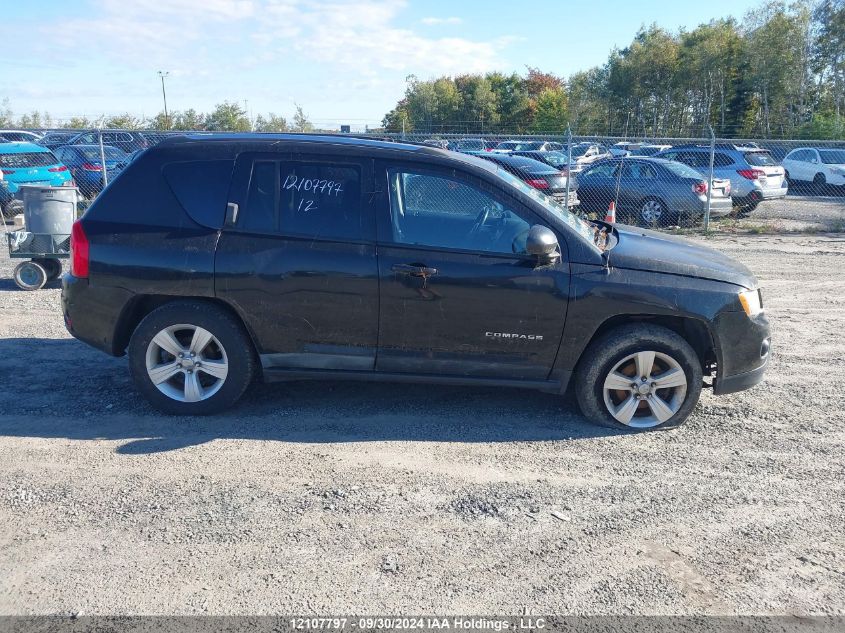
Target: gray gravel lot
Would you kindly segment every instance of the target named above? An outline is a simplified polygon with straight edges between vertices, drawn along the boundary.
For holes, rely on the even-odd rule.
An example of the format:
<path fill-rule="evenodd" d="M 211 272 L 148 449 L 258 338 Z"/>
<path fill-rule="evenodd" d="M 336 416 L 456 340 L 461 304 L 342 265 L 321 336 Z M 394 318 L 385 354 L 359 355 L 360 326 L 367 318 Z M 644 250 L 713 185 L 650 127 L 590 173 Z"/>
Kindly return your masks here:
<path fill-rule="evenodd" d="M 845 236 L 720 236 L 707 242 L 749 265 L 761 278 L 774 330 L 774 358 L 765 382 L 749 392 L 714 399 L 707 391 L 687 424 L 676 432 L 623 434 L 586 425 L 569 399 L 523 391 L 424 386 L 315 383 L 257 386 L 234 412 L 208 419 L 165 418 L 150 411 L 129 384 L 125 359 L 112 359 L 69 338 L 61 322 L 58 285 L 33 293 L 19 292 L 10 280 L 11 262 L 0 253 L 0 613 L 146 614 L 328 612 L 662 614 L 845 614 L 845 341 Z"/>

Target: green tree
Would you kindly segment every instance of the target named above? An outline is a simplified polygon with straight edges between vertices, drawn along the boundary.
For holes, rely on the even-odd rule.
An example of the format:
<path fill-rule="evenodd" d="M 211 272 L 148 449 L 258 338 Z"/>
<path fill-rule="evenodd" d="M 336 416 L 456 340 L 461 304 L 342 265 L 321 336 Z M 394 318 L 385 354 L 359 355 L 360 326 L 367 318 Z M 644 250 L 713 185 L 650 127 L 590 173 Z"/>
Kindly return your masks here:
<path fill-rule="evenodd" d="M 62 127 L 70 129 L 85 129 L 93 127 L 92 123 L 87 117 L 81 116 L 77 116 L 71 118 L 64 123 Z"/>
<path fill-rule="evenodd" d="M 532 131 L 537 133 L 544 132 L 562 133 L 566 127 L 568 119 L 567 97 L 565 91 L 561 88 L 545 88 L 538 96 L 536 100 L 536 110 L 532 127 Z"/>
<path fill-rule="evenodd" d="M 223 101 L 225 102 L 216 105 L 214 110 L 205 117 L 205 126 L 208 131 L 250 131 L 252 127 L 245 110 L 236 102 Z"/>
<path fill-rule="evenodd" d="M 108 117 L 104 122 L 103 127 L 109 128 L 128 129 L 140 129 L 144 127 L 141 120 L 126 112 L 125 114 Z"/>
<path fill-rule="evenodd" d="M 260 114 L 255 118 L 254 130 L 257 132 L 284 132 L 288 131 L 288 125 L 286 119 L 271 112 L 268 115 L 266 119 Z"/>
<path fill-rule="evenodd" d="M 313 124 L 310 121 L 300 105 L 296 104 L 296 110 L 293 118 L 293 122 L 291 128 L 293 131 L 300 132 L 312 132 L 314 128 Z"/>

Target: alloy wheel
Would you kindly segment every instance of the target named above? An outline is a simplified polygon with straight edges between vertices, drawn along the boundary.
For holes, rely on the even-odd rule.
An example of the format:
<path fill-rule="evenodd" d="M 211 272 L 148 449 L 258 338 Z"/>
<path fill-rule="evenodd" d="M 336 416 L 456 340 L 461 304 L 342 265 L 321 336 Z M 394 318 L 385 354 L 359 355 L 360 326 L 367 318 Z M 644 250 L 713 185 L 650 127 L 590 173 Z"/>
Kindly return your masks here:
<path fill-rule="evenodd" d="M 625 357 L 614 366 L 605 378 L 603 385 L 603 393 L 605 405 L 612 416 L 619 422 L 633 428 L 650 428 L 665 423 L 676 414 L 683 404 L 687 391 L 687 378 L 683 369 L 675 359 L 665 353 L 653 351 L 641 351 Z"/>
<path fill-rule="evenodd" d="M 220 341 L 209 331 L 201 327 L 188 324 L 176 324 L 159 331 L 148 344 L 146 356 L 146 366 L 148 377 L 158 390 L 170 398 L 180 402 L 197 402 L 208 399 L 220 390 L 226 380 L 229 365 L 227 355 Z"/>
<path fill-rule="evenodd" d="M 654 224 L 659 221 L 663 213 L 663 209 L 661 203 L 656 200 L 648 200 L 643 205 L 641 209 L 641 217 L 643 221 L 649 224 Z"/>

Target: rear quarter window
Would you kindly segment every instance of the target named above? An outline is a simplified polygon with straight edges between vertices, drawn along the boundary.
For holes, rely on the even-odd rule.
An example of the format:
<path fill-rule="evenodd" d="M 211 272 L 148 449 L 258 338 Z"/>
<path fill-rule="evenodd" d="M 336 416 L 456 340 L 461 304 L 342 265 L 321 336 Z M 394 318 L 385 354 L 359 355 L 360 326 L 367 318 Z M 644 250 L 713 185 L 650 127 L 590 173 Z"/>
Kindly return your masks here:
<path fill-rule="evenodd" d="M 201 225 L 216 229 L 223 226 L 230 182 L 234 164 L 233 160 L 210 160 L 208 161 L 190 161 L 167 163 L 162 170 L 164 177 L 180 204 L 194 221 Z"/>

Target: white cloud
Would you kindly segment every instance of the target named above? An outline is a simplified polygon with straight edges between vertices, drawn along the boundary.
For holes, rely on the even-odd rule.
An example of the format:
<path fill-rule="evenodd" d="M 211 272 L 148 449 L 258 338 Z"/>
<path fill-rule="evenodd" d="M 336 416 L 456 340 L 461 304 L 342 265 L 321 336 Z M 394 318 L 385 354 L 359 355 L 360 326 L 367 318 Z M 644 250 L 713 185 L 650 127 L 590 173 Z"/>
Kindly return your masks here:
<path fill-rule="evenodd" d="M 444 18 L 438 17 L 426 17 L 421 20 L 422 23 L 428 25 L 453 25 L 462 23 L 463 20 L 458 17 L 453 16 Z"/>
<path fill-rule="evenodd" d="M 406 0 L 321 1 L 317 0 L 162 0 L 100 0 L 97 14 L 63 22 L 60 31 L 65 33 L 86 32 L 88 50 L 95 49 L 100 58 L 119 66 L 166 69 L 180 75 L 192 75 L 221 69 L 220 63 L 232 68 L 274 62 L 293 63 L 292 52 L 301 60 L 314 60 L 369 77 L 380 70 L 411 71 L 423 74 L 484 71 L 496 66 L 505 41 L 493 39 L 475 40 L 463 37 L 434 37 L 418 33 L 402 22 L 402 12 L 407 6 Z M 424 18 L 425 24 L 457 24 L 459 17 Z M 77 48 L 77 41 L 54 38 L 52 46 L 69 50 Z M 58 25 L 45 25 L 45 30 L 53 34 Z"/>

